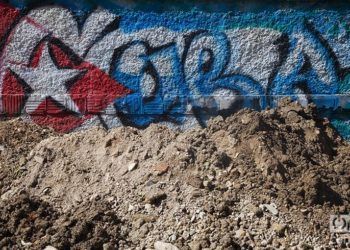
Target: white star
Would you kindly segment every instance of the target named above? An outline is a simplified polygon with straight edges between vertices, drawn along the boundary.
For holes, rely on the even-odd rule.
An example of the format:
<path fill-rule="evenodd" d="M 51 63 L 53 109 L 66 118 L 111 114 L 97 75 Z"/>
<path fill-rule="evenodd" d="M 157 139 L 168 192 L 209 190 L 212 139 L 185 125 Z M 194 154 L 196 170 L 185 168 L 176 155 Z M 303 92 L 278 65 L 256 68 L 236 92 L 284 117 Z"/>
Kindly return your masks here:
<path fill-rule="evenodd" d="M 82 72 L 80 70 L 70 69 L 58 69 L 52 60 L 49 54 L 47 45 L 46 45 L 39 63 L 38 67 L 34 68 L 30 68 L 16 65 L 11 66 L 11 69 L 23 80 L 30 86 L 33 91 L 30 95 L 26 103 L 27 111 L 28 113 L 28 108 L 33 112 L 40 104 L 43 101 L 48 97 L 50 97 L 65 107 L 75 112 L 80 113 L 79 109 L 71 98 L 67 91 L 65 84 L 68 81 L 72 79 Z"/>

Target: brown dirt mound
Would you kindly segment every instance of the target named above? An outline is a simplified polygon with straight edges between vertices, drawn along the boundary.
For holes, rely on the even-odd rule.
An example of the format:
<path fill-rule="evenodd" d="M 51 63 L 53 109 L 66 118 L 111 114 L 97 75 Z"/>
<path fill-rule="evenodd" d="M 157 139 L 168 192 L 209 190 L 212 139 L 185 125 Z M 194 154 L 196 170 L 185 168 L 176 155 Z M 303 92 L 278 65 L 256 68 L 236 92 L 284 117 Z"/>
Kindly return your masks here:
<path fill-rule="evenodd" d="M 314 106 L 304 108 L 285 99 L 278 108 L 260 112 L 243 110 L 225 119 L 218 117 L 212 120 L 206 129 L 195 129 L 180 133 L 158 125 L 152 125 L 144 130 L 124 127 L 106 131 L 101 128 L 46 139 L 39 143 L 27 157 L 26 169 L 29 173 L 14 184 L 9 191 L 2 195 L 2 202 L 11 205 L 13 197 L 24 191 L 52 208 L 59 218 L 63 215 L 83 221 L 87 212 L 76 214 L 79 209 L 99 210 L 93 204 L 106 204 L 108 210 L 124 223 L 117 223 L 113 240 L 108 236 L 100 240 L 95 234 L 77 244 L 71 237 L 48 237 L 45 242 L 39 236 L 25 239 L 33 242 L 32 247 L 48 245 L 74 247 L 91 246 L 97 242 L 121 249 L 140 249 L 153 248 L 156 241 L 168 242 L 181 249 L 227 249 L 265 247 L 291 247 L 328 246 L 335 239 L 329 232 L 329 214 L 348 212 L 350 196 L 349 145 L 342 141 L 326 120 L 318 118 Z M 12 233 L 7 236 L 12 241 L 26 235 Z M 109 229 L 112 218 L 108 218 L 100 224 Z M 56 218 L 51 218 L 50 228 L 55 227 Z M 0 213 L 9 213 L 0 206 Z M 5 223 L 0 221 L 0 227 L 7 227 Z M 65 245 L 61 242 L 70 242 Z"/>
<path fill-rule="evenodd" d="M 53 209 L 49 204 L 38 199 L 30 197 L 25 192 L 4 204 L 0 203 L 0 226 L 0 248 L 8 247 L 11 249 L 21 246 L 25 248 L 43 249 L 54 242 L 56 247 L 60 249 L 69 249 L 74 245 L 73 249 L 102 249 L 104 244 L 108 241 L 111 246 L 115 246 L 120 238 L 120 222 L 113 211 L 111 211 L 108 205 L 97 202 L 92 202 L 87 206 L 76 208 L 69 213 L 65 214 L 60 213 Z"/>

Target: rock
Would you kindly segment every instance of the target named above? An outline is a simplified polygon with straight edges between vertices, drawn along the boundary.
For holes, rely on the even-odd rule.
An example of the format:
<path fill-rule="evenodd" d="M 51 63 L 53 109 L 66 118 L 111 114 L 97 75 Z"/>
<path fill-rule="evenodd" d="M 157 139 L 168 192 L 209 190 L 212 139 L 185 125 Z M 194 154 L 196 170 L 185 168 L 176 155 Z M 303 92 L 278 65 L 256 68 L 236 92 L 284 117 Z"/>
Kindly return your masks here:
<path fill-rule="evenodd" d="M 129 204 L 128 211 L 129 212 L 133 211 L 135 208 L 133 205 Z"/>
<path fill-rule="evenodd" d="M 137 168 L 138 163 L 136 162 L 133 162 L 129 163 L 128 167 L 128 171 L 130 172 Z"/>
<path fill-rule="evenodd" d="M 342 190 L 345 191 L 349 190 L 350 189 L 350 185 L 346 183 L 347 184 L 343 184 L 342 186 Z"/>
<path fill-rule="evenodd" d="M 56 250 L 58 249 L 52 246 L 47 246 L 43 249 L 46 250 Z M 103 248 L 104 250 L 106 249 L 104 248 Z"/>
<path fill-rule="evenodd" d="M 163 192 L 150 192 L 145 195 L 145 203 L 151 204 L 158 205 L 162 202 L 161 201 L 167 198 L 167 195 Z"/>
<path fill-rule="evenodd" d="M 145 207 L 144 205 L 145 210 L 150 211 L 151 211 L 152 207 L 151 204 L 145 204 Z"/>
<path fill-rule="evenodd" d="M 169 241 L 174 242 L 175 242 L 177 238 L 176 234 L 172 234 L 169 238 Z"/>
<path fill-rule="evenodd" d="M 142 225 L 144 225 L 145 222 L 146 221 L 141 218 L 138 218 L 137 220 L 132 223 L 132 227 L 136 229 L 140 229 Z"/>
<path fill-rule="evenodd" d="M 160 241 L 156 241 L 154 245 L 155 250 L 177 250 L 179 249 L 175 246 L 169 243 L 167 243 Z"/>
<path fill-rule="evenodd" d="M 279 249 L 281 245 L 281 244 L 277 239 L 273 239 L 272 244 L 273 248 L 275 249 Z"/>
<path fill-rule="evenodd" d="M 251 118 L 246 114 L 242 116 L 241 120 L 242 124 L 247 125 L 249 122 L 250 124 Z"/>
<path fill-rule="evenodd" d="M 210 180 L 207 180 L 203 181 L 203 186 L 209 189 L 211 189 L 215 186 L 213 184 Z"/>
<path fill-rule="evenodd" d="M 253 210 L 254 215 L 259 218 L 263 216 L 263 209 L 259 207 L 255 207 Z"/>
<path fill-rule="evenodd" d="M 147 223 L 151 222 L 155 222 L 157 220 L 157 216 L 152 215 L 140 214 L 137 214 L 133 215 L 132 219 L 136 221 L 137 220 L 142 220 L 142 221 Z"/>
<path fill-rule="evenodd" d="M 223 201 L 224 202 L 220 202 L 216 207 L 216 211 L 220 213 L 220 215 L 224 217 L 229 216 L 232 212 L 228 203 Z"/>
<path fill-rule="evenodd" d="M 303 118 L 299 115 L 298 114 L 297 112 L 293 111 L 289 111 L 287 114 L 287 122 L 292 123 L 300 123 L 298 122 L 302 121 Z"/>
<path fill-rule="evenodd" d="M 45 160 L 43 157 L 39 156 L 35 155 L 37 156 L 34 156 L 34 159 L 37 163 L 42 164 L 46 161 Z"/>
<path fill-rule="evenodd" d="M 187 179 L 187 183 L 191 186 L 197 188 L 203 188 L 203 183 L 201 179 L 199 178 L 201 177 L 191 175 L 191 177 L 190 175 Z"/>
<path fill-rule="evenodd" d="M 32 246 L 33 243 L 29 242 L 24 242 L 26 241 L 21 240 L 21 245 L 25 247 L 29 247 Z"/>
<path fill-rule="evenodd" d="M 200 250 L 202 249 L 201 244 L 201 243 L 197 241 L 194 241 L 188 244 L 188 245 L 191 250 Z"/>
<path fill-rule="evenodd" d="M 110 243 L 107 243 L 103 244 L 103 250 L 116 250 L 116 248 Z"/>
<path fill-rule="evenodd" d="M 278 216 L 279 211 L 278 213 L 277 207 L 275 203 L 270 203 L 272 204 L 263 204 L 258 207 L 261 208 L 261 209 L 269 211 L 271 214 L 276 216 L 277 214 Z"/>
<path fill-rule="evenodd" d="M 139 235 L 142 239 L 143 238 L 149 233 L 149 229 L 147 224 L 143 224 L 139 229 Z"/>
<path fill-rule="evenodd" d="M 228 235 L 223 236 L 219 241 L 220 243 L 220 246 L 227 247 L 231 246 L 235 243 L 234 242 L 230 236 Z"/>
<path fill-rule="evenodd" d="M 236 231 L 235 236 L 235 237 L 241 239 L 242 237 L 243 239 L 246 234 L 245 230 L 241 229 L 240 229 Z"/>
<path fill-rule="evenodd" d="M 169 167 L 169 165 L 165 163 L 161 163 L 154 167 L 154 169 L 157 173 L 157 175 L 162 175 L 168 171 Z"/>
<path fill-rule="evenodd" d="M 307 215 L 309 213 L 309 209 L 305 208 L 307 209 L 302 209 L 300 210 L 303 215 Z"/>
<path fill-rule="evenodd" d="M 272 223 L 272 228 L 276 234 L 277 236 L 281 237 L 285 236 L 285 232 L 287 228 L 288 227 L 284 224 L 274 223 L 273 225 Z"/>
<path fill-rule="evenodd" d="M 308 250 L 315 249 L 314 247 L 306 243 L 303 242 L 298 245 L 298 249 Z"/>
<path fill-rule="evenodd" d="M 187 241 L 190 237 L 190 236 L 189 232 L 185 231 L 184 231 L 182 235 L 182 238 Z"/>
<path fill-rule="evenodd" d="M 26 157 L 22 156 L 21 158 L 20 156 L 19 162 L 20 167 L 21 166 L 25 165 L 26 161 Z"/>
<path fill-rule="evenodd" d="M 260 244 L 262 247 L 266 247 L 268 243 L 267 244 L 267 240 L 262 240 Z"/>

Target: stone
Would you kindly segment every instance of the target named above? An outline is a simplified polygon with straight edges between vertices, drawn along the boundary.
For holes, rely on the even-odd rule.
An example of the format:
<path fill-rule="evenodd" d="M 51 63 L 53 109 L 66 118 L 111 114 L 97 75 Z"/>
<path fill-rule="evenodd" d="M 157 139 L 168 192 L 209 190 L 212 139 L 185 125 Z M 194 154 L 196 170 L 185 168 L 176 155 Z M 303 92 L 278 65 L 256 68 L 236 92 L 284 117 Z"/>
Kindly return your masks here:
<path fill-rule="evenodd" d="M 290 123 L 300 123 L 298 122 L 302 121 L 303 118 L 299 115 L 298 114 L 297 112 L 293 111 L 289 111 L 287 114 L 287 121 Z"/>
<path fill-rule="evenodd" d="M 189 176 L 187 179 L 187 183 L 191 186 L 197 188 L 203 188 L 203 183 L 201 179 L 199 178 L 201 177 L 195 176 Z"/>
<path fill-rule="evenodd" d="M 200 250 L 202 249 L 201 244 L 200 242 L 196 241 L 192 241 L 192 242 L 188 244 L 189 248 L 192 250 Z"/>
<path fill-rule="evenodd" d="M 133 162 L 129 163 L 128 167 L 128 171 L 130 172 L 136 169 L 138 164 L 137 162 Z"/>
<path fill-rule="evenodd" d="M 24 242 L 26 241 L 21 240 L 21 245 L 25 247 L 29 247 L 32 246 L 33 243 L 29 242 Z"/>
<path fill-rule="evenodd" d="M 140 235 L 143 239 L 149 232 L 149 229 L 147 224 L 143 224 L 139 229 L 139 237 Z"/>
<path fill-rule="evenodd" d="M 26 159 L 23 155 L 19 160 L 19 164 L 20 166 L 24 166 L 25 165 L 27 160 Z"/>
<path fill-rule="evenodd" d="M 219 241 L 221 246 L 226 247 L 228 247 L 232 245 L 233 243 L 233 241 L 229 235 L 226 235 L 222 237 Z"/>
<path fill-rule="evenodd" d="M 128 212 L 129 212 L 133 211 L 135 208 L 135 206 L 134 206 L 130 204 L 129 203 Z"/>
<path fill-rule="evenodd" d="M 165 163 L 161 163 L 157 165 L 154 168 L 155 172 L 156 170 L 157 175 L 162 175 L 168 171 L 169 167 L 169 165 Z"/>
<path fill-rule="evenodd" d="M 113 245 L 110 243 L 107 243 L 103 244 L 103 250 L 116 250 L 115 246 L 114 248 Z"/>
<path fill-rule="evenodd" d="M 271 214 L 276 216 L 277 214 L 278 216 L 279 211 L 278 213 L 277 207 L 275 203 L 270 203 L 272 204 L 263 204 L 258 207 L 261 208 L 261 209 L 269 211 Z"/>
<path fill-rule="evenodd" d="M 303 215 L 307 215 L 309 212 L 309 210 L 307 209 L 302 209 L 300 210 Z"/>
<path fill-rule="evenodd" d="M 342 190 L 345 191 L 349 190 L 350 189 L 350 185 L 346 183 L 347 184 L 343 184 L 342 186 Z"/>
<path fill-rule="evenodd" d="M 243 238 L 246 234 L 245 230 L 241 229 L 240 229 L 236 231 L 235 236 L 235 237 L 241 239 L 239 238 Z"/>
<path fill-rule="evenodd" d="M 133 221 L 134 219 L 135 221 L 140 219 L 141 220 L 144 222 L 148 223 L 150 222 L 154 222 L 156 221 L 158 217 L 153 215 L 139 214 L 134 214 L 132 217 Z"/>
<path fill-rule="evenodd" d="M 287 228 L 287 225 L 283 224 L 276 223 L 272 224 L 272 228 L 274 232 L 275 232 L 277 236 L 281 237 L 285 236 L 285 232 Z"/>
<path fill-rule="evenodd" d="M 143 226 L 145 222 L 145 220 L 141 218 L 139 218 L 132 223 L 133 228 L 137 229 L 141 228 L 142 224 Z"/>
<path fill-rule="evenodd" d="M 261 218 L 263 215 L 263 209 L 259 207 L 255 207 L 253 210 L 254 216 L 259 217 L 257 218 Z"/>
<path fill-rule="evenodd" d="M 158 205 L 162 202 L 161 201 L 167 198 L 167 195 L 163 192 L 150 192 L 145 195 L 145 203 L 151 204 Z"/>
<path fill-rule="evenodd" d="M 251 118 L 247 115 L 243 115 L 241 119 L 241 123 L 245 125 L 249 124 L 251 120 Z"/>
<path fill-rule="evenodd" d="M 47 246 L 43 249 L 46 250 L 56 250 L 58 249 L 52 246 Z M 104 250 L 106 249 L 104 248 L 103 248 Z M 109 250 L 109 249 L 108 248 L 108 250 Z"/>
<path fill-rule="evenodd" d="M 175 242 L 177 238 L 176 234 L 172 234 L 169 238 L 169 241 L 174 242 Z"/>
<path fill-rule="evenodd" d="M 145 210 L 150 211 L 151 211 L 152 207 L 151 204 L 145 204 L 145 207 L 144 205 Z"/>
<path fill-rule="evenodd" d="M 37 163 L 42 164 L 46 161 L 45 160 L 43 157 L 39 156 L 34 156 L 34 159 Z"/>
<path fill-rule="evenodd" d="M 188 240 L 190 237 L 190 236 L 189 232 L 185 231 L 184 231 L 182 235 L 182 237 L 184 240 Z"/>
<path fill-rule="evenodd" d="M 169 243 L 164 242 L 160 241 L 156 241 L 154 245 L 155 250 L 180 250 L 177 247 Z"/>
<path fill-rule="evenodd" d="M 272 244 L 273 248 L 276 249 L 280 248 L 281 244 L 277 239 L 273 239 Z"/>
<path fill-rule="evenodd" d="M 210 180 L 207 180 L 203 181 L 203 186 L 209 189 L 213 188 L 213 185 L 211 181 Z"/>

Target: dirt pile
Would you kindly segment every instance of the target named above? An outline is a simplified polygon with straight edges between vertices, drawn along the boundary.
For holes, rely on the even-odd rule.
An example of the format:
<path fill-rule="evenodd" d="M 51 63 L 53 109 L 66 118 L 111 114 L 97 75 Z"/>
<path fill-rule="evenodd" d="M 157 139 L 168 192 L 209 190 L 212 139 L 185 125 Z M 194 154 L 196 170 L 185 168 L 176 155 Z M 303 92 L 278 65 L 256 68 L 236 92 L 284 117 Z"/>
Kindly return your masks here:
<path fill-rule="evenodd" d="M 7 247 L 11 249 L 21 246 L 25 248 L 43 249 L 54 242 L 56 247 L 60 249 L 69 249 L 73 244 L 76 249 L 102 249 L 105 242 L 109 242 L 109 244 L 116 244 L 120 238 L 120 222 L 113 211 L 111 211 L 108 205 L 97 202 L 91 202 L 89 206 L 77 207 L 66 214 L 62 214 L 54 209 L 47 203 L 27 195 L 27 193 L 23 193 L 6 203 L 0 203 L 0 209 L 2 212 L 0 215 L 0 248 Z"/>
<path fill-rule="evenodd" d="M 39 127 L 39 126 L 25 122 L 20 119 L 13 119 L 15 120 L 4 121 L 0 122 L 0 195 L 11 185 L 12 180 L 20 176 L 25 169 L 27 161 L 26 157 L 36 144 L 46 138 L 55 134 L 51 129 Z"/>
<path fill-rule="evenodd" d="M 25 223 L 17 223 L 28 218 L 17 220 L 16 226 L 12 226 L 4 219 L 0 220 L 0 227 L 11 229 L 2 234 L 4 245 L 18 243 L 22 238 L 34 248 L 50 245 L 61 248 L 100 247 L 104 244 L 105 249 L 164 249 L 167 243 L 180 249 L 231 249 L 255 247 L 292 247 L 327 246 L 334 243 L 334 237 L 329 232 L 329 215 L 348 212 L 350 195 L 349 145 L 342 141 L 326 120 L 318 118 L 314 106 L 302 107 L 285 99 L 278 108 L 260 112 L 244 110 L 226 118 L 218 117 L 210 121 L 206 129 L 199 128 L 183 132 L 174 131 L 160 125 L 152 125 L 144 130 L 124 127 L 106 131 L 101 128 L 59 136 L 49 137 L 38 144 L 26 157 L 26 175 L 13 183 L 11 189 L 2 195 L 0 211 L 4 216 L 16 213 L 16 202 L 28 203 L 32 199 L 51 211 L 49 216 L 36 216 L 48 222 L 46 229 L 39 228 L 28 234 L 22 233 Z M 73 237 L 75 224 L 62 222 L 63 216 L 67 221 L 88 225 L 83 237 Z M 27 201 L 23 202 L 17 197 L 24 192 L 28 193 Z M 104 216 L 95 216 L 100 211 Z"/>

